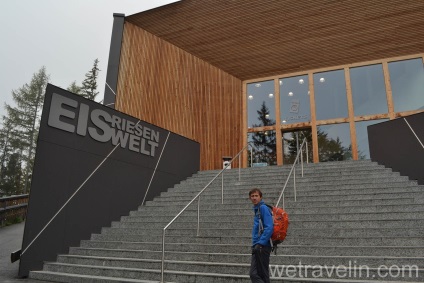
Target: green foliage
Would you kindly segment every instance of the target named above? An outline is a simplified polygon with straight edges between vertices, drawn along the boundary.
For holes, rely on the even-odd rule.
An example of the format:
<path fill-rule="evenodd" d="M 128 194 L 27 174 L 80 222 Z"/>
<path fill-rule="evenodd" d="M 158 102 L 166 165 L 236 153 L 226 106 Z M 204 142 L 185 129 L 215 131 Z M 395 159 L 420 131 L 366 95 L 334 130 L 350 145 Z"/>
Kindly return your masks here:
<path fill-rule="evenodd" d="M 86 73 L 84 81 L 82 82 L 82 86 L 80 92 L 77 93 L 88 99 L 93 100 L 94 100 L 97 95 L 99 92 L 95 91 L 97 90 L 97 79 L 99 71 L 98 66 L 99 60 L 95 59 L 92 69 L 87 73 Z"/>
<path fill-rule="evenodd" d="M 68 86 L 67 90 L 75 94 L 81 94 L 82 88 L 82 87 L 77 85 L 76 82 L 77 81 L 73 81 L 69 87 Z"/>
<path fill-rule="evenodd" d="M 0 180 L 0 189 L 4 195 L 14 195 L 21 194 L 24 188 L 24 184 L 21 155 L 18 153 L 11 154 L 6 166 L 3 169 L 1 173 L 2 177 Z"/>
<path fill-rule="evenodd" d="M 36 145 L 36 138 L 38 134 L 39 125 L 45 90 L 49 79 L 44 66 L 38 72 L 34 73 L 30 83 L 24 85 L 17 90 L 12 90 L 12 96 L 16 106 L 5 104 L 5 108 L 7 112 L 7 116 L 3 117 L 3 127 L 0 134 L 2 149 L 1 147 L 2 175 L 2 183 L 10 190 L 22 190 L 18 187 L 13 189 L 9 187 L 11 184 L 19 186 L 20 172 L 17 167 L 19 163 L 23 170 L 24 185 L 23 192 L 28 192 L 31 172 Z M 6 175 L 8 174 L 19 174 L 16 176 Z"/>
<path fill-rule="evenodd" d="M 256 132 L 252 135 L 252 139 L 254 147 L 254 163 L 266 163 L 269 165 L 276 165 L 276 136 L 275 131 L 264 131 L 262 132 Z M 275 125 L 275 121 L 270 119 L 269 118 L 269 109 L 266 105 L 264 100 L 261 107 L 257 112 L 258 114 L 258 119 L 261 123 L 253 125 L 253 127 L 261 127 Z"/>

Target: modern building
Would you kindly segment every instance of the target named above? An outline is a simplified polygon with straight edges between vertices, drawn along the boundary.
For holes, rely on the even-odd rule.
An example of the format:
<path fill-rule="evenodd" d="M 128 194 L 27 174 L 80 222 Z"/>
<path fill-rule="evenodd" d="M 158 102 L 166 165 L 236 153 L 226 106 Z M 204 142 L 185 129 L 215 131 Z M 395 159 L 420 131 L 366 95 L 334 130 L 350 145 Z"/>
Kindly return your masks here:
<path fill-rule="evenodd" d="M 266 0 L 184 0 L 129 16 L 115 14 L 105 94 L 105 104 L 136 117 L 197 141 L 201 144 L 201 170 L 222 168 L 222 156 L 235 156 L 250 140 L 255 144 L 253 163 L 279 165 L 293 162 L 296 142 L 293 133 L 301 131 L 299 137 L 309 137 L 309 156 L 314 162 L 369 158 L 367 126 L 424 111 L 424 2 L 411 0 L 399 1 L 390 0 L 338 1 L 318 0 L 314 1 Z M 249 155 L 244 151 L 242 155 L 242 166 L 248 166 Z"/>

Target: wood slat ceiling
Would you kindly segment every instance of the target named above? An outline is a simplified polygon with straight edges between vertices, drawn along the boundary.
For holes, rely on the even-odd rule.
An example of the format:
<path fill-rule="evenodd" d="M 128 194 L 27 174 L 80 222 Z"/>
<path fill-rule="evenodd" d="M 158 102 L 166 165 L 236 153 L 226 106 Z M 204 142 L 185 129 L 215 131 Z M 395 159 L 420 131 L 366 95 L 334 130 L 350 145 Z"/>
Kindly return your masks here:
<path fill-rule="evenodd" d="M 225 71 L 240 79 L 244 80 L 360 62 L 420 53 L 424 52 L 424 0 L 262 0 L 183 0 L 171 4 L 126 17 L 126 20 Z"/>

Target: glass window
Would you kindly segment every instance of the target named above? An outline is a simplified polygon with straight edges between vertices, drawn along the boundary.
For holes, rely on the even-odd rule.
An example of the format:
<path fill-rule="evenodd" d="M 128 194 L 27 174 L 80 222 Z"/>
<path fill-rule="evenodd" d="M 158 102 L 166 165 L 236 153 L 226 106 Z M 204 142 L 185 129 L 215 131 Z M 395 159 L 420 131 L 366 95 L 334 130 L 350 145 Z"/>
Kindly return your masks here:
<path fill-rule="evenodd" d="M 386 90 L 385 85 L 382 64 L 374 65 L 354 68 L 350 69 L 351 84 L 354 110 L 354 115 L 357 116 L 375 114 L 384 113 L 388 113 Z"/>
<path fill-rule="evenodd" d="M 277 164 L 276 153 L 276 135 L 275 131 L 261 131 L 263 132 L 248 133 L 248 140 L 253 146 L 253 153 L 252 151 L 253 159 L 253 166 L 262 166 L 275 165 Z M 249 167 L 250 165 L 250 148 L 248 153 Z"/>
<path fill-rule="evenodd" d="M 309 86 L 308 75 L 294 77 L 281 79 L 279 80 L 280 88 L 280 104 L 281 120 L 281 124 L 289 124 L 303 122 L 310 122 L 310 103 Z"/>
<path fill-rule="evenodd" d="M 317 120 L 323 120 L 337 118 L 344 118 L 348 116 L 348 111 L 346 93 L 346 87 L 344 74 L 344 70 L 337 70 L 333 71 L 314 74 L 314 88 L 316 111 Z"/>
<path fill-rule="evenodd" d="M 282 133 L 283 141 L 283 164 L 293 164 L 297 155 L 297 141 L 300 147 L 305 137 L 307 140 L 307 150 L 309 162 L 312 162 L 313 158 L 312 143 L 312 133 L 310 128 L 286 132 Z M 303 151 L 303 162 L 307 163 L 306 156 L 306 149 L 304 146 Z"/>
<path fill-rule="evenodd" d="M 274 82 L 272 79 L 271 81 L 259 82 L 255 83 L 247 84 L 247 92 L 248 114 L 248 128 L 267 126 L 275 125 L 275 101 Z"/>
<path fill-rule="evenodd" d="M 424 109 L 424 67 L 422 58 L 416 59 L 388 63 L 394 107 L 394 111 L 397 112 Z"/>
<path fill-rule="evenodd" d="M 359 122 L 355 122 L 356 132 L 358 151 L 358 159 L 370 159 L 368 136 L 367 127 L 371 125 L 386 121 L 389 119 L 380 119 L 382 120 L 363 121 Z"/>
<path fill-rule="evenodd" d="M 318 143 L 319 162 L 348 160 L 352 159 L 352 154 L 350 132 L 350 128 L 348 123 L 341 124 L 317 126 Z"/>

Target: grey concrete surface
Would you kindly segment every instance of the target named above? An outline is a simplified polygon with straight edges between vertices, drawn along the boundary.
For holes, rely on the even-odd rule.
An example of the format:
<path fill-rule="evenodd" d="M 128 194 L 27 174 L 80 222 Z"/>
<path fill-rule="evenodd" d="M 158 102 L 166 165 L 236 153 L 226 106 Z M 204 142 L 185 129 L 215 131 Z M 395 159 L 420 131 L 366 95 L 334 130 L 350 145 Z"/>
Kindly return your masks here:
<path fill-rule="evenodd" d="M 10 258 L 10 254 L 15 251 L 21 249 L 23 235 L 25 223 L 23 222 L 21 223 L 12 225 L 0 228 L 0 282 L 5 283 L 11 282 L 32 283 L 37 283 L 48 282 L 46 281 L 42 281 L 23 278 L 18 278 L 19 260 L 11 264 Z"/>

